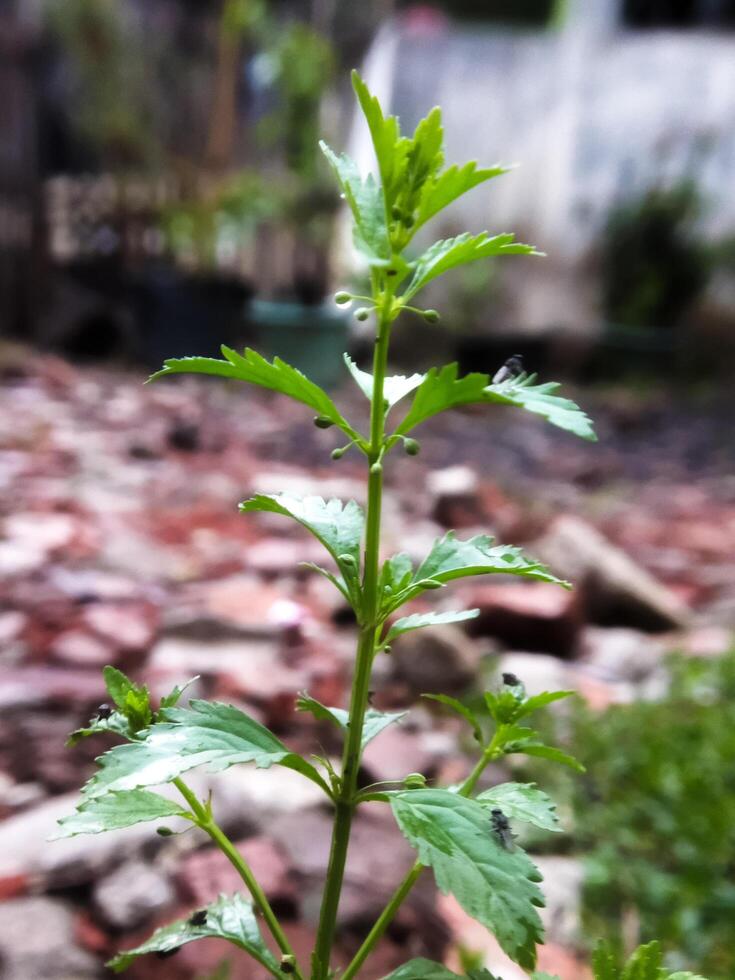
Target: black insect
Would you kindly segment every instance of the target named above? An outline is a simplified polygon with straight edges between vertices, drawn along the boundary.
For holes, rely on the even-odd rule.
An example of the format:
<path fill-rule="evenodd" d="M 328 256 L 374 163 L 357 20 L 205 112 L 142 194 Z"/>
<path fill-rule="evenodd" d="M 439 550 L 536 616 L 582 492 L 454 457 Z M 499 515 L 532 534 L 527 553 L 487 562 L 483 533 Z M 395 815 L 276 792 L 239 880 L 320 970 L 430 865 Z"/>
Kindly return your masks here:
<path fill-rule="evenodd" d="M 375 693 L 374 689 L 367 692 L 369 693 L 368 694 L 367 701 L 368 705 L 372 707 L 373 705 L 373 700 Z"/>
<path fill-rule="evenodd" d="M 523 360 L 521 354 L 515 354 L 510 357 L 496 373 L 493 378 L 493 384 L 499 384 L 519 376 L 524 372 Z"/>
<path fill-rule="evenodd" d="M 492 829 L 500 845 L 506 850 L 512 851 L 514 848 L 514 839 L 508 819 L 500 808 L 495 808 L 491 810 L 491 819 Z"/>
<path fill-rule="evenodd" d="M 519 686 L 521 682 L 514 673 L 503 673 L 502 678 L 503 684 L 510 687 Z"/>
<path fill-rule="evenodd" d="M 170 949 L 157 951 L 155 955 L 159 959 L 166 959 L 171 957 L 175 955 L 179 952 L 181 947 L 175 947 Z"/>
<path fill-rule="evenodd" d="M 95 718 L 98 720 L 105 720 L 109 718 L 112 714 L 112 708 L 108 703 L 104 703 L 99 705 L 95 713 Z"/>
<path fill-rule="evenodd" d="M 194 926 L 204 926 L 207 922 L 207 910 L 198 910 L 192 914 L 188 920 L 188 924 Z"/>

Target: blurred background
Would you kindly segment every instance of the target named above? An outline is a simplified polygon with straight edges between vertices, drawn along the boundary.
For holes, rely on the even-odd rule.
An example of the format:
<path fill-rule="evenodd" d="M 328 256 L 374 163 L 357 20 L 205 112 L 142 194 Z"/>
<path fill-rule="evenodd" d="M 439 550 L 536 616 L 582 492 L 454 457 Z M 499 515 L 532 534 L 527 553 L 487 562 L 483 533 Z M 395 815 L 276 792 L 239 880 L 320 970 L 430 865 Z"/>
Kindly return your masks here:
<path fill-rule="evenodd" d="M 548 937 L 540 967 L 567 980 L 583 979 L 593 940 L 605 936 L 625 948 L 659 937 L 673 966 L 716 980 L 735 979 L 735 438 L 735 2 L 731 0 L 448 0 L 427 4 L 373 0 L 0 0 L 0 900 L 0 979 L 81 980 L 106 976 L 104 958 L 143 939 L 152 928 L 239 886 L 228 866 L 193 833 L 162 839 L 150 827 L 47 844 L 57 819 L 71 811 L 105 739 L 66 749 L 63 742 L 106 698 L 99 670 L 114 663 L 159 694 L 195 674 L 194 694 L 236 702 L 302 751 L 338 754 L 333 734 L 292 710 L 298 690 L 339 706 L 347 699 L 355 630 L 337 595 L 297 563 L 320 558 L 303 534 L 277 520 L 239 516 L 235 505 L 254 491 L 365 497 L 358 458 L 328 462 L 335 441 L 294 404 L 213 380 L 141 383 L 167 356 L 216 353 L 221 342 L 281 356 L 330 388 L 345 410 L 364 424 L 367 404 L 343 370 L 345 349 L 364 366 L 372 335 L 330 300 L 333 290 L 362 282 L 347 219 L 316 143 L 320 136 L 372 168 L 368 134 L 355 113 L 348 72 L 355 66 L 408 130 L 435 104 L 443 106 L 448 162 L 517 163 L 519 168 L 474 190 L 434 225 L 432 235 L 511 230 L 549 255 L 468 266 L 434 285 L 425 302 L 443 312 L 440 325 L 406 319 L 395 332 L 394 367 L 408 372 L 451 360 L 491 374 L 514 352 L 545 380 L 559 378 L 597 422 L 600 443 L 589 445 L 511 410 L 457 412 L 420 430 L 421 456 L 388 469 L 386 548 L 422 556 L 447 527 L 518 543 L 578 585 L 571 595 L 548 586 L 479 581 L 434 598 L 441 608 L 480 607 L 470 632 L 451 625 L 407 635 L 377 667 L 374 701 L 380 709 L 407 706 L 428 689 L 469 697 L 511 670 L 535 690 L 574 687 L 577 705 L 551 713 L 546 725 L 588 766 L 584 778 L 528 766 L 489 772 L 488 780 L 537 780 L 558 799 L 564 834 L 523 838 L 546 877 Z M 196 777 L 199 791 L 211 786 L 220 821 L 242 846 L 302 956 L 311 948 L 329 839 L 330 816 L 295 773 L 243 769 Z M 482 963 L 509 980 L 521 977 L 496 945 L 426 880 L 407 903 L 364 977 L 381 977 L 409 956 L 430 955 L 458 968 Z M 412 855 L 380 806 L 369 805 L 358 818 L 340 918 L 340 957 L 354 952 Z M 371 745 L 363 764 L 365 783 L 422 770 L 440 785 L 455 782 L 470 764 L 471 746 L 461 729 L 426 703 Z M 169 980 L 257 979 L 263 973 L 214 942 L 201 942 L 164 961 L 140 961 L 128 975 Z"/>

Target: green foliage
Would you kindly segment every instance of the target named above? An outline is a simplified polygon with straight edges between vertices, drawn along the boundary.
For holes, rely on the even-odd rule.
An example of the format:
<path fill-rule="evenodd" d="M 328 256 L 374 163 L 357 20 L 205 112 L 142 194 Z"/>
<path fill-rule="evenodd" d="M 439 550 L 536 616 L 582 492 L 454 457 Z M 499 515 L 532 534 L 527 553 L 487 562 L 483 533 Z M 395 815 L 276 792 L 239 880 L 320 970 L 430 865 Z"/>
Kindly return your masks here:
<path fill-rule="evenodd" d="M 170 953 L 184 945 L 199 939 L 214 938 L 224 939 L 243 950 L 277 976 L 278 962 L 263 941 L 251 904 L 238 894 L 231 897 L 221 895 L 217 901 L 206 907 L 206 921 L 202 924 L 194 924 L 187 918 L 158 929 L 146 942 L 136 948 L 119 954 L 107 964 L 115 973 L 123 973 L 138 957 L 151 953 Z"/>
<path fill-rule="evenodd" d="M 345 732 L 349 726 L 349 712 L 343 709 L 325 706 L 307 695 L 302 695 L 297 699 L 296 706 L 297 710 L 310 712 L 318 720 L 332 722 Z M 368 709 L 365 714 L 362 736 L 362 749 L 388 726 L 405 718 L 408 712 L 386 713 L 372 709 Z"/>
<path fill-rule="evenodd" d="M 442 965 L 423 958 L 419 958 L 409 961 L 382 980 L 455 980 L 460 976 Z M 463 975 L 472 980 L 497 980 L 486 969 L 477 969 Z"/>
<path fill-rule="evenodd" d="M 80 834 L 94 834 L 126 827 L 143 822 L 172 817 L 188 817 L 189 815 L 181 806 L 151 791 L 136 789 L 135 790 L 111 792 L 99 797 L 93 798 L 81 804 L 75 813 L 58 821 L 62 830 L 53 839 L 74 836 Z"/>
<path fill-rule="evenodd" d="M 735 652 L 720 659 L 676 658 L 671 662 L 672 678 L 670 694 L 659 701 L 613 706 L 600 715 L 580 708 L 573 717 L 571 745 L 583 758 L 590 772 L 585 779 L 568 787 L 577 817 L 575 837 L 579 850 L 588 855 L 584 901 L 589 932 L 616 939 L 625 910 L 632 910 L 639 924 L 641 942 L 658 938 L 679 962 L 715 980 L 728 980 L 735 972 L 735 947 L 732 942 L 735 890 L 731 875 L 735 839 Z"/>
<path fill-rule="evenodd" d="M 262 769 L 277 764 L 299 771 L 329 792 L 326 785 L 313 766 L 287 748 L 275 735 L 234 706 L 193 700 L 187 709 L 177 708 L 167 709 L 164 722 L 157 722 L 147 729 L 142 740 L 114 747 L 98 759 L 101 769 L 84 785 L 83 794 L 87 800 L 116 791 L 129 790 L 168 783 L 195 767 L 204 766 L 218 770 L 240 763 L 251 762 Z"/>
<path fill-rule="evenodd" d="M 704 980 L 692 973 L 679 971 L 671 972 L 664 965 L 662 951 L 658 942 L 654 941 L 646 945 L 641 946 L 634 952 L 626 964 L 620 965 L 619 959 L 610 948 L 603 943 L 598 944 L 593 956 L 594 980 Z"/>
<path fill-rule="evenodd" d="M 496 838 L 486 809 L 479 803 L 445 790 L 426 789 L 398 793 L 391 796 L 391 804 L 397 823 L 408 840 L 417 850 L 420 862 L 433 868 L 438 887 L 445 893 L 451 893 L 465 910 L 492 931 L 505 951 L 524 968 L 533 969 L 536 961 L 535 945 L 542 940 L 543 929 L 536 908 L 543 905 L 543 897 L 537 883 L 542 880 L 541 875 L 521 848 L 506 849 Z"/>
<path fill-rule="evenodd" d="M 417 613 L 396 620 L 391 626 L 385 638 L 385 643 L 389 644 L 396 638 L 404 633 L 428 626 L 461 622 L 476 618 L 479 614 L 479 608 L 465 611 L 451 612 L 439 612 Z"/>
<path fill-rule="evenodd" d="M 317 385 L 300 372 L 277 357 L 271 363 L 251 349 L 245 349 L 243 356 L 222 344 L 224 360 L 206 357 L 189 357 L 166 360 L 162 369 L 151 376 L 149 380 L 180 373 L 205 374 L 245 381 L 264 388 L 279 392 L 309 407 L 326 418 L 352 438 L 356 438 L 357 434 L 340 414 L 331 398 Z"/>
<path fill-rule="evenodd" d="M 490 808 L 499 808 L 510 819 L 529 823 L 541 829 L 551 831 L 561 831 L 555 805 L 548 795 L 532 784 L 524 784 L 508 782 L 484 791 L 476 797 L 477 802 Z"/>

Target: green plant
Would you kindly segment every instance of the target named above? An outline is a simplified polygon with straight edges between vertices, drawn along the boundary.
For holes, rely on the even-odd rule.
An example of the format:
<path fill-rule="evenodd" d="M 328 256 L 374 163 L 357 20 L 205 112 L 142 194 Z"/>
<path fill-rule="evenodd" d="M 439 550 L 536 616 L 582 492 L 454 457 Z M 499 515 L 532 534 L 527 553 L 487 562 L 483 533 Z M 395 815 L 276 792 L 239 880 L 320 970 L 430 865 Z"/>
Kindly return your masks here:
<path fill-rule="evenodd" d="M 499 689 L 484 694 L 490 724 L 457 700 L 438 694 L 433 699 L 465 718 L 478 744 L 478 761 L 462 785 L 449 788 L 429 787 L 421 774 L 408 774 L 402 783 L 359 787 L 358 773 L 363 747 L 403 715 L 382 713 L 369 706 L 370 677 L 375 657 L 388 652 L 394 639 L 407 631 L 475 617 L 477 610 L 395 616 L 412 599 L 462 577 L 484 574 L 512 575 L 569 586 L 515 547 L 495 544 L 484 534 L 462 541 L 449 531 L 416 568 L 406 554 L 396 554 L 381 563 L 379 555 L 383 472 L 390 454 L 401 447 L 410 456 L 420 451 L 413 430 L 439 412 L 474 402 L 522 407 L 583 438 L 595 439 L 590 420 L 574 403 L 557 395 L 555 384 L 535 384 L 535 378 L 510 372 L 496 383 L 480 372 L 458 378 L 457 365 L 433 368 L 424 375 L 387 376 L 390 335 L 400 314 L 411 312 L 433 322 L 439 314 L 412 305 L 423 286 L 449 270 L 486 257 L 536 254 L 531 246 L 515 243 L 512 235 L 465 234 L 435 243 L 415 259 L 406 252 L 417 230 L 463 193 L 504 172 L 502 168 L 480 169 L 473 163 L 443 169 L 441 113 L 434 108 L 410 138 L 401 135 L 396 118 L 386 117 L 357 74 L 353 82 L 374 143 L 381 180 L 361 178 L 353 162 L 322 145 L 354 218 L 354 240 L 370 267 L 370 295 L 336 294 L 337 303 L 362 302 L 357 318 L 375 317 L 376 327 L 372 375 L 345 359 L 350 373 L 370 404 L 369 432 L 359 433 L 322 389 L 277 357 L 270 363 L 250 349 L 241 354 L 223 346 L 224 359 L 193 357 L 168 361 L 155 378 L 194 372 L 240 380 L 283 393 L 313 410 L 317 427 L 338 429 L 349 441 L 331 454 L 336 460 L 351 448 L 367 457 L 367 513 L 356 502 L 260 494 L 240 505 L 243 513 L 270 512 L 295 520 L 322 542 L 334 567 L 313 567 L 330 581 L 354 610 L 359 631 L 349 709 L 328 707 L 303 694 L 296 707 L 334 725 L 345 737 L 340 771 L 326 759 L 301 757 L 260 724 L 233 706 L 196 700 L 181 708 L 178 688 L 154 708 L 147 692 L 110 666 L 104 671 L 114 710 L 107 708 L 73 739 L 108 730 L 127 740 L 99 758 L 100 769 L 86 784 L 78 811 L 61 821 L 62 835 L 96 832 L 151 820 L 181 820 L 205 832 L 238 870 L 250 896 L 222 897 L 207 908 L 157 931 L 148 942 L 111 960 L 117 972 L 146 952 L 168 953 L 198 938 L 218 936 L 249 953 L 273 975 L 324 980 L 335 975 L 330 966 L 351 825 L 356 808 L 368 800 L 389 804 L 400 829 L 417 851 L 418 861 L 388 903 L 341 978 L 352 980 L 424 869 L 431 866 L 438 885 L 495 934 L 505 951 L 524 968 L 532 971 L 543 932 L 537 908 L 543 904 L 539 872 L 511 834 L 511 821 L 527 821 L 549 831 L 558 827 L 552 802 L 534 785 L 509 783 L 476 793 L 480 779 L 488 764 L 510 754 L 525 754 L 581 769 L 572 757 L 544 742 L 526 720 L 536 711 L 570 694 L 565 690 L 528 697 L 519 679 L 507 673 Z M 216 822 L 216 799 L 199 800 L 182 777 L 197 765 L 219 769 L 245 762 L 290 767 L 319 786 L 334 808 L 333 838 L 315 948 L 309 968 L 297 962 L 286 935 L 246 862 Z M 440 965 L 416 960 L 395 972 L 392 980 L 452 976 Z M 398 425 L 387 425 L 392 408 L 410 395 L 410 405 Z M 275 957 L 261 937 L 256 909 L 280 953 Z M 150 789 L 169 783 L 180 793 L 181 803 Z"/>
<path fill-rule="evenodd" d="M 663 700 L 613 706 L 600 715 L 581 707 L 572 715 L 571 751 L 581 751 L 590 772 L 569 788 L 578 820 L 573 839 L 587 859 L 587 877 L 584 898 L 587 931 L 619 942 L 621 921 L 626 922 L 630 942 L 660 940 L 674 963 L 704 972 L 715 980 L 728 980 L 735 975 L 735 950 L 732 939 L 735 893 L 733 874 L 735 846 L 735 652 L 715 659 L 676 657 L 671 662 L 671 688 Z"/>
<path fill-rule="evenodd" d="M 592 961 L 594 980 L 704 980 L 691 973 L 678 971 L 672 973 L 664 965 L 660 945 L 654 941 L 637 949 L 625 964 L 621 964 L 620 959 L 611 949 L 601 942 L 595 951 Z M 559 977 L 551 977 L 546 974 L 535 974 L 535 980 L 559 980 Z"/>

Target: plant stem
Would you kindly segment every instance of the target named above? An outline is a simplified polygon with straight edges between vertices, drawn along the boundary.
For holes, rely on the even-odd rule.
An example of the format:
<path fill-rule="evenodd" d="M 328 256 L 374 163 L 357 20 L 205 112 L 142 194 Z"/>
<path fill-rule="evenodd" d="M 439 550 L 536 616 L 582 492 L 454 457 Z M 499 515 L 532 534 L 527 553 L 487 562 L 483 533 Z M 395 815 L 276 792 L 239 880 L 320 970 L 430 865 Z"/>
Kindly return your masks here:
<path fill-rule="evenodd" d="M 379 316 L 373 362 L 373 384 L 368 461 L 369 467 L 361 626 L 350 702 L 348 731 L 343 753 L 340 791 L 337 797 L 330 856 L 314 955 L 314 980 L 324 980 L 328 976 L 330 956 L 334 938 L 339 901 L 342 888 L 352 819 L 356 804 L 355 800 L 362 745 L 362 736 L 378 627 L 379 598 L 378 593 L 379 555 L 383 476 L 380 460 L 383 451 L 385 415 L 383 392 L 390 332 L 390 313 L 392 295 L 387 291 Z"/>
<path fill-rule="evenodd" d="M 417 861 L 396 890 L 342 976 L 340 980 L 351 980 L 355 975 L 382 936 L 423 871 L 425 866 Z M 467 797 L 471 795 L 480 777 L 488 764 L 502 753 L 503 726 L 499 726 L 490 743 L 484 750 L 477 763 L 458 791 L 460 795 Z"/>
<path fill-rule="evenodd" d="M 205 831 L 224 854 L 239 873 L 269 929 L 280 951 L 285 955 L 294 956 L 293 950 L 278 921 L 267 898 L 248 865 L 239 852 L 189 787 L 178 777 L 173 783 L 181 793 L 192 810 L 199 826 Z M 299 980 L 303 980 L 303 975 L 297 965 L 293 976 Z"/>

